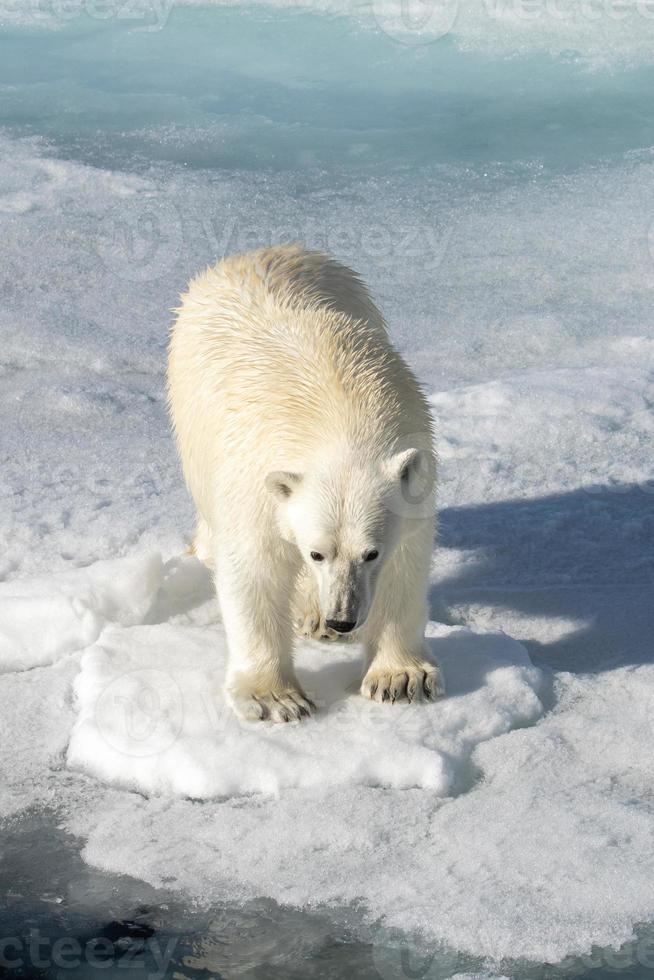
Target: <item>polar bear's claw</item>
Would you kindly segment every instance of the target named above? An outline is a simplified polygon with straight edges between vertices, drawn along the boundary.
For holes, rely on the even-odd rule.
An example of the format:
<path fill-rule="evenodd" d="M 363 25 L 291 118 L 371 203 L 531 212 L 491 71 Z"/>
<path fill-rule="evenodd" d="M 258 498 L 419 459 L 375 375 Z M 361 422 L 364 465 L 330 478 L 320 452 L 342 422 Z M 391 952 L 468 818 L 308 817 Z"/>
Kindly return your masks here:
<path fill-rule="evenodd" d="M 379 703 L 402 701 L 432 701 L 443 695 L 444 691 L 439 668 L 431 664 L 422 666 L 410 667 L 404 670 L 369 670 L 363 680 L 360 694 Z"/>
<path fill-rule="evenodd" d="M 423 682 L 424 691 L 427 700 L 434 700 L 445 695 L 445 690 L 440 669 L 427 672 Z"/>
<path fill-rule="evenodd" d="M 267 694 L 244 694 L 237 697 L 232 697 L 232 704 L 239 717 L 247 721 L 261 721 L 268 720 L 275 723 L 285 723 L 299 720 L 312 714 L 316 706 L 308 697 L 298 690 L 292 689 L 288 689 Z"/>

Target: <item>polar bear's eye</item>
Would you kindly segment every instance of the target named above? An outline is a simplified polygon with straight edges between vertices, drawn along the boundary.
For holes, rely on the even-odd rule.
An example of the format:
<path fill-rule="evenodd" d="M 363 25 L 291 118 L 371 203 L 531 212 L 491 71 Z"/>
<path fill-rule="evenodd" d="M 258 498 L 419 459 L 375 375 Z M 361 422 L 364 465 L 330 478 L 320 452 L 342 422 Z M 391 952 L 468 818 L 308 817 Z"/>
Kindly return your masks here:
<path fill-rule="evenodd" d="M 320 553 L 315 551 L 311 551 L 310 554 L 311 559 L 316 562 L 321 562 L 324 560 L 324 556 Z"/>
<path fill-rule="evenodd" d="M 379 552 L 374 549 L 365 554 L 364 559 L 367 562 L 373 561 L 378 558 Z"/>

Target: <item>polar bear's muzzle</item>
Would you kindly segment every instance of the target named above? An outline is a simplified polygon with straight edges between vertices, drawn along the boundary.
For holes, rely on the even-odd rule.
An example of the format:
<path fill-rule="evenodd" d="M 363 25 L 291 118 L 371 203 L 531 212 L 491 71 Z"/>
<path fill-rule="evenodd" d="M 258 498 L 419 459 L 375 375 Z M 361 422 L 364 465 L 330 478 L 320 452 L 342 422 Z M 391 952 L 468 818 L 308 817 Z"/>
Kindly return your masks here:
<path fill-rule="evenodd" d="M 351 632 L 355 629 L 357 625 L 356 621 L 347 621 L 332 619 L 326 619 L 326 626 L 338 633 L 346 634 Z"/>
<path fill-rule="evenodd" d="M 364 625 L 368 615 L 371 595 L 371 571 L 356 562 L 337 562 L 322 570 L 321 601 L 325 623 L 328 628 L 339 634 L 348 634 Z"/>

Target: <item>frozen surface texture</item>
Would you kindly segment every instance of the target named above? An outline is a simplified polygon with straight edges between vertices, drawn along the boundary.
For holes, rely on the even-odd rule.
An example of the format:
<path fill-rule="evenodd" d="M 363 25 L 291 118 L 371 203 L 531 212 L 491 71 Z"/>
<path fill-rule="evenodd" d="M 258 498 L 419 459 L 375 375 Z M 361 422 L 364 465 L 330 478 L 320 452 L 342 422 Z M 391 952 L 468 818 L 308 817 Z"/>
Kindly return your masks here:
<path fill-rule="evenodd" d="M 388 929 L 413 930 L 477 955 L 554 961 L 596 946 L 619 944 L 631 938 L 633 923 L 652 918 L 654 907 L 651 812 L 644 802 L 652 774 L 649 711 L 654 681 L 653 669 L 619 670 L 601 679 L 578 680 L 566 674 L 556 683 L 557 708 L 541 723 L 482 742 L 472 756 L 476 780 L 468 791 L 448 800 L 424 789 L 392 790 L 370 785 L 315 786 L 285 790 L 277 797 L 232 798 L 211 804 L 121 794 L 109 796 L 105 811 L 80 814 L 70 824 L 88 837 L 84 857 L 98 867 L 136 874 L 154 885 L 173 885 L 210 903 L 227 893 L 245 899 L 262 893 L 293 905 L 359 902 Z M 116 826 L 130 827 L 127 836 L 116 835 Z"/>
<path fill-rule="evenodd" d="M 400 43 L 425 47 L 447 36 L 462 50 L 479 51 L 499 57 L 542 52 L 567 58 L 578 58 L 591 69 L 651 60 L 654 31 L 651 6 L 644 0 L 626 0 L 620 3 L 591 4 L 582 0 L 557 0 L 556 4 L 544 2 L 527 5 L 516 0 L 445 0 L 423 10 L 401 5 L 397 0 L 251 0 L 248 7 L 297 14 L 320 14 L 340 18 L 351 18 L 360 29 L 383 33 Z M 0 23 L 55 28 L 64 26 L 76 17 L 93 14 L 96 8 L 86 0 L 70 0 L 64 8 L 54 3 L 18 3 L 13 0 L 0 0 Z M 206 0 L 139 0 L 127 8 L 121 5 L 98 8 L 98 19 L 116 17 L 141 29 L 156 31 L 164 29 L 175 10 L 183 6 L 207 7 Z M 244 0 L 210 0 L 210 5 L 242 9 Z"/>
<path fill-rule="evenodd" d="M 54 5 L 0 4 L 2 56 L 0 355 L 0 814 L 19 822 L 31 813 L 54 812 L 59 827 L 77 834 L 86 865 L 134 877 L 204 905 L 264 896 L 289 906 L 355 905 L 384 936 L 398 929 L 481 957 L 551 961 L 630 940 L 638 923 L 654 920 L 654 821 L 652 816 L 654 340 L 653 320 L 652 20 L 641 6 L 566 3 L 525 19 L 521 5 L 460 3 L 451 33 L 435 41 L 432 25 L 394 24 L 395 4 L 280 11 L 176 5 L 159 31 L 133 30 L 117 16 L 101 23 L 70 5 L 65 23 Z M 358 674 L 354 649 L 301 646 L 300 671 L 322 708 L 314 721 L 279 729 L 242 727 L 221 709 L 222 631 L 208 575 L 183 554 L 193 518 L 168 429 L 163 375 L 170 311 L 189 276 L 221 254 L 294 238 L 329 249 L 363 273 L 387 317 L 393 337 L 424 383 L 438 420 L 441 467 L 439 542 L 433 562 L 430 640 L 445 669 L 448 697 L 419 711 L 365 704 L 351 689 Z M 42 13 L 49 30 L 21 30 Z"/>
<path fill-rule="evenodd" d="M 6 761 L 8 780 L 1 799 L 5 815 L 59 797 L 72 812 L 67 824 L 87 839 L 84 856 L 97 867 L 139 876 L 156 887 L 174 886 L 205 902 L 265 895 L 291 904 L 361 902 L 390 929 L 416 930 L 476 955 L 552 959 L 629 938 L 631 923 L 652 915 L 651 814 L 638 801 L 654 776 L 651 753 L 654 668 L 644 664 L 581 677 L 561 671 L 551 690 L 520 644 L 504 635 L 430 624 L 431 648 L 442 664 L 449 693 L 441 703 L 421 706 L 379 706 L 364 701 L 353 690 L 359 675 L 355 648 L 307 643 L 298 654 L 300 676 L 321 707 L 316 719 L 283 727 L 240 723 L 224 707 L 220 693 L 225 647 L 206 571 L 193 558 L 173 559 L 163 568 L 150 556 L 111 564 L 115 621 L 80 655 L 62 651 L 52 667 L 6 674 L 1 680 L 10 710 L 3 716 L 4 746 L 21 710 L 31 719 L 19 727 Z M 150 579 L 149 625 L 126 625 L 134 610 L 133 575 L 157 568 L 158 589 Z M 76 576 L 80 595 L 92 581 L 106 581 L 106 563 Z M 100 782 L 75 782 L 78 770 Z M 42 599 L 26 598 L 39 614 Z M 541 697 L 553 707 L 544 719 Z"/>
<path fill-rule="evenodd" d="M 162 625 L 109 630 L 82 658 L 82 669 L 74 685 L 79 713 L 68 751 L 68 763 L 108 782 L 152 794 L 175 794 L 194 798 L 223 797 L 254 793 L 278 793 L 291 787 L 323 789 L 357 785 L 429 790 L 436 796 L 449 796 L 470 783 L 469 762 L 478 743 L 536 720 L 543 711 L 537 693 L 541 678 L 521 645 L 500 634 L 475 635 L 461 628 L 431 626 L 432 648 L 442 665 L 449 693 L 444 701 L 429 705 L 380 706 L 366 701 L 357 693 L 362 669 L 356 649 L 327 645 L 306 645 L 298 656 L 299 679 L 320 708 L 315 720 L 287 726 L 241 724 L 225 705 L 221 692 L 226 653 L 223 630 Z"/>

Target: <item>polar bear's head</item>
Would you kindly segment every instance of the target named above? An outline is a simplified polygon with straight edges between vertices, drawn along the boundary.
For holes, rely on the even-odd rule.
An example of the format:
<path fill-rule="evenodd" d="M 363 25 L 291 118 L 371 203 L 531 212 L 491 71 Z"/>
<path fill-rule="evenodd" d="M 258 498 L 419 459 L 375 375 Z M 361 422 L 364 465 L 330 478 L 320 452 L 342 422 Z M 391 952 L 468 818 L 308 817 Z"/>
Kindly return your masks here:
<path fill-rule="evenodd" d="M 380 573 L 402 537 L 415 522 L 409 518 L 424 517 L 424 505 L 416 508 L 415 501 L 425 499 L 424 487 L 431 479 L 433 457 L 430 453 L 417 449 L 408 449 L 383 459 L 365 463 L 349 457 L 327 467 L 321 466 L 303 473 L 282 471 L 271 472 L 266 479 L 266 486 L 276 500 L 278 524 L 283 537 L 295 544 L 317 580 L 322 615 L 329 627 L 340 633 L 348 633 L 363 626 L 370 611 Z"/>

